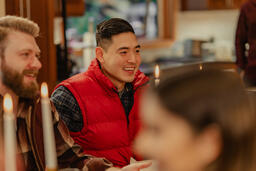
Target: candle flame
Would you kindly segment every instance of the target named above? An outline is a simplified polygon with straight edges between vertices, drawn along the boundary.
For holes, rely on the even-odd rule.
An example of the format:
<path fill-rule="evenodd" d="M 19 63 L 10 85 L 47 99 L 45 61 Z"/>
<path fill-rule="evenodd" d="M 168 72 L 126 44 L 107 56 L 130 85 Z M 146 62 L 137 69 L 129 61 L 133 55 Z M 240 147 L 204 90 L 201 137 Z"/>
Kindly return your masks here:
<path fill-rule="evenodd" d="M 156 65 L 155 68 L 155 78 L 159 78 L 160 74 L 160 70 L 159 65 Z"/>
<path fill-rule="evenodd" d="M 203 67 L 200 63 L 199 69 L 202 70 L 203 68 Z"/>
<path fill-rule="evenodd" d="M 12 113 L 13 109 L 13 104 L 12 99 L 10 95 L 11 94 L 6 94 L 4 97 L 4 111 L 8 113 Z"/>
<path fill-rule="evenodd" d="M 45 97 L 43 98 L 48 97 L 48 88 L 47 83 L 43 82 L 41 85 L 41 97 Z"/>

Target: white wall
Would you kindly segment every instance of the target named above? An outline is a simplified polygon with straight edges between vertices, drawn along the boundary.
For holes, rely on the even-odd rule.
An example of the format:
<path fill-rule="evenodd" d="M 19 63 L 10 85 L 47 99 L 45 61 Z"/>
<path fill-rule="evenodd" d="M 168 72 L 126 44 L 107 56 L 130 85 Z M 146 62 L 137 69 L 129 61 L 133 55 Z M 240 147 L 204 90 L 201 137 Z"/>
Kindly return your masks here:
<path fill-rule="evenodd" d="M 228 55 L 230 56 L 234 50 L 234 43 L 236 27 L 239 14 L 239 10 L 217 10 L 213 11 L 196 11 L 178 12 L 176 20 L 176 30 L 175 37 L 176 35 L 176 40 L 172 47 L 170 48 L 154 50 L 146 50 L 142 52 L 142 57 L 143 61 L 151 61 L 160 56 L 183 56 L 183 41 L 187 39 L 200 39 L 207 40 L 211 37 L 214 37 L 215 41 L 212 45 L 212 49 L 217 52 L 218 48 L 223 50 L 228 51 Z"/>
<path fill-rule="evenodd" d="M 176 36 L 177 40 L 183 40 L 188 38 L 205 39 L 209 38 L 211 36 L 215 37 L 216 41 L 223 41 L 234 42 L 234 39 L 237 22 L 239 13 L 239 10 L 220 10 L 216 11 L 200 11 L 180 12 L 178 13 L 177 18 Z"/>
<path fill-rule="evenodd" d="M 5 15 L 5 0 L 0 0 L 0 17 Z"/>

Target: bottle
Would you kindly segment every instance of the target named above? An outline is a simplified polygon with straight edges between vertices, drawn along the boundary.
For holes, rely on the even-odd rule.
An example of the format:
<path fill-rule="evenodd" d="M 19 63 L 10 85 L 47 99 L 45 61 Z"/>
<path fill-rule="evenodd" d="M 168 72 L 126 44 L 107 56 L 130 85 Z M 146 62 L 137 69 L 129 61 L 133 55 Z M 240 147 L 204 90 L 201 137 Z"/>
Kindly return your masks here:
<path fill-rule="evenodd" d="M 83 38 L 84 49 L 83 50 L 83 66 L 84 70 L 87 70 L 91 62 L 95 55 L 95 51 L 96 43 L 94 29 L 94 18 L 92 17 L 90 18 L 89 19 L 88 28 L 88 32 L 84 33 Z"/>

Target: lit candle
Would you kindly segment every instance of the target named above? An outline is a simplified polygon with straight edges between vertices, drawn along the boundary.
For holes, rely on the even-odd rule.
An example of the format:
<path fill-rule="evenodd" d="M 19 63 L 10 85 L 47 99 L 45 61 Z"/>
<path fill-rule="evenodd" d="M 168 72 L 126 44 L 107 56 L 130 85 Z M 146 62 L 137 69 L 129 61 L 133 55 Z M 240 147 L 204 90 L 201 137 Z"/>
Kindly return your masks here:
<path fill-rule="evenodd" d="M 154 72 L 155 76 L 155 86 L 157 87 L 158 86 L 160 82 L 160 77 L 159 79 L 160 74 L 160 70 L 159 65 L 156 65 L 155 68 L 155 74 Z"/>
<path fill-rule="evenodd" d="M 4 137 L 5 155 L 5 170 L 8 171 L 16 171 L 16 134 L 15 117 L 13 113 L 13 104 L 11 96 L 8 94 L 7 93 L 4 97 Z"/>
<path fill-rule="evenodd" d="M 200 64 L 199 67 L 200 70 L 204 69 L 203 68 L 202 64 Z"/>
<path fill-rule="evenodd" d="M 46 168 L 47 171 L 57 171 L 57 162 L 56 147 L 53 129 L 53 125 L 51 112 L 50 107 L 50 101 L 48 97 L 48 88 L 46 83 L 42 83 L 41 88 L 41 99 L 42 113 L 43 127 L 44 145 L 45 156 Z"/>

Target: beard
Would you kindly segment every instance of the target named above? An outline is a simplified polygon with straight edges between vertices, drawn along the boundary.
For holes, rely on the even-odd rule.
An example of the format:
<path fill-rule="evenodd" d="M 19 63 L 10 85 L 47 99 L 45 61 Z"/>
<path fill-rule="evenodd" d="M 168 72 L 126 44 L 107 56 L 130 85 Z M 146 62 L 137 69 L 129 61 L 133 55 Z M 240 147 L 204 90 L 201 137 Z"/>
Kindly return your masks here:
<path fill-rule="evenodd" d="M 39 86 L 37 82 L 35 81 L 27 85 L 25 85 L 23 81 L 26 74 L 34 74 L 35 78 L 38 74 L 38 71 L 32 70 L 23 70 L 23 72 L 21 73 L 6 65 L 6 64 L 3 59 L 1 67 L 2 71 L 2 80 L 3 84 L 9 88 L 18 96 L 24 98 L 30 98 L 30 99 L 34 98 L 38 95 L 39 91 Z"/>

